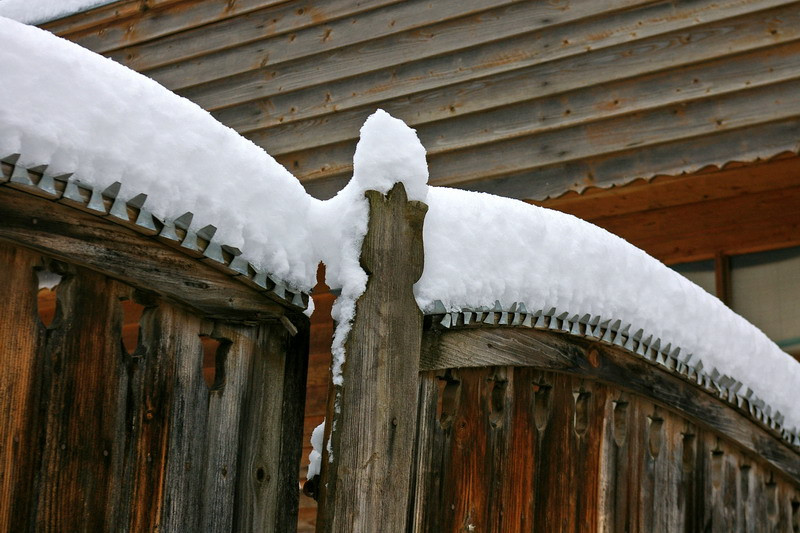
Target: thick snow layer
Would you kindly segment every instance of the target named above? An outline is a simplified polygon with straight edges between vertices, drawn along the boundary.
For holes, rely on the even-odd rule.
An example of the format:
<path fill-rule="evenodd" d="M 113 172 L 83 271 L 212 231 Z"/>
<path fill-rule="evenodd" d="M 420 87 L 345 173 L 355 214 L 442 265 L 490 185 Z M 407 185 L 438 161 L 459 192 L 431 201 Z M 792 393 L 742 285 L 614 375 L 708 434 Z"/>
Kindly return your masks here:
<path fill-rule="evenodd" d="M 620 238 L 602 229 L 570 215 L 487 194 L 431 187 L 428 196 L 429 207 L 424 228 L 425 270 L 414 290 L 422 310 L 431 311 L 436 300 L 441 300 L 447 310 L 494 306 L 497 299 L 508 308 L 515 302 L 524 302 L 528 310 L 556 308 L 559 313 L 598 315 L 632 325 L 631 332 L 640 329 L 701 359 L 706 370 L 713 367 L 750 387 L 756 395 L 786 416 L 785 427 L 800 426 L 800 413 L 795 398 L 800 388 L 800 365 L 755 327 L 698 286 Z"/>
<path fill-rule="evenodd" d="M 187 211 L 195 213 L 193 225 L 198 229 L 210 223 L 218 228 L 217 239 L 222 243 L 241 248 L 248 260 L 292 285 L 308 291 L 315 283 L 317 260 L 307 219 L 313 200 L 294 177 L 263 150 L 221 124 L 196 105 L 168 91 L 155 82 L 120 65 L 40 29 L 0 17 L 0 156 L 20 152 L 23 165 L 49 164 L 54 172 L 73 172 L 84 182 L 103 189 L 117 181 L 122 182 L 121 196 L 126 199 L 143 192 L 149 196 L 146 205 L 157 217 L 176 217 Z"/>
<path fill-rule="evenodd" d="M 28 24 L 37 24 L 64 17 L 116 1 L 117 0 L 0 0 L 0 16 L 5 17 Z"/>
<path fill-rule="evenodd" d="M 326 265 L 326 282 L 330 287 L 341 287 L 341 293 L 334 305 L 332 314 L 337 323 L 332 349 L 333 359 L 333 382 L 338 385 L 342 383 L 341 370 L 344 359 L 344 345 L 355 311 L 355 302 L 366 288 L 367 276 L 359 262 L 362 241 L 366 233 L 369 207 L 364 193 L 369 189 L 387 193 L 398 181 L 404 184 L 409 200 L 426 201 L 429 188 L 427 184 L 428 174 L 425 151 L 414 130 L 382 110 L 377 110 L 362 126 L 354 157 L 354 172 L 352 180 L 333 198 L 316 206 L 314 218 L 320 258 Z"/>
<path fill-rule="evenodd" d="M 800 411 L 792 400 L 800 388 L 800 366 L 755 328 L 703 290 L 619 238 L 571 216 L 488 195 L 428 186 L 425 152 L 413 130 L 380 110 L 365 122 L 354 158 L 354 178 L 335 198 L 321 203 L 307 195 L 298 181 L 265 152 L 215 120 L 197 106 L 128 69 L 38 29 L 0 18 L 0 156 L 20 152 L 23 165 L 49 164 L 52 172 L 73 172 L 82 182 L 101 189 L 121 181 L 123 199 L 142 193 L 149 195 L 146 206 L 159 218 L 172 218 L 191 210 L 196 228 L 214 224 L 219 242 L 242 248 L 245 258 L 295 287 L 308 290 L 314 285 L 318 262 L 326 263 L 328 286 L 342 288 L 333 311 L 338 324 L 333 344 L 335 383 L 341 384 L 344 347 L 358 297 L 365 291 L 367 278 L 358 259 L 369 216 L 365 190 L 386 191 L 402 180 L 411 199 L 429 203 L 425 225 L 425 270 L 414 291 L 421 309 L 430 312 L 438 299 L 450 310 L 524 302 L 529 310 L 554 307 L 560 312 L 619 320 L 695 355 L 708 367 L 739 380 L 786 417 L 785 427 L 800 426 Z"/>

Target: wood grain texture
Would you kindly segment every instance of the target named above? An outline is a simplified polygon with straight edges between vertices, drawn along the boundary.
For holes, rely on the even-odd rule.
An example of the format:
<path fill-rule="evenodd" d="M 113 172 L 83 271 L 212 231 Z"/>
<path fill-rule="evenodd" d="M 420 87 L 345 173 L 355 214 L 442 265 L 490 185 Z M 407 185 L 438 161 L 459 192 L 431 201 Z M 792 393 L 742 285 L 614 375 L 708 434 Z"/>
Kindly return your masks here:
<path fill-rule="evenodd" d="M 87 214 L 65 205 L 38 198 L 4 186 L 0 191 L 0 217 L 4 220 L 0 230 L 0 238 L 18 242 L 55 256 L 93 268 L 143 289 L 155 291 L 172 300 L 206 315 L 254 322 L 276 318 L 284 313 L 281 307 L 263 295 L 240 282 L 177 251 L 103 218 Z"/>
<path fill-rule="evenodd" d="M 730 198 L 690 204 L 615 217 L 602 217 L 592 222 L 620 236 L 664 262 L 673 263 L 713 258 L 718 252 L 734 255 L 799 245 L 800 214 L 794 208 L 800 201 L 800 187 L 796 187 L 773 190 Z"/>
<path fill-rule="evenodd" d="M 618 348 L 593 343 L 587 340 L 524 328 L 486 328 L 427 332 L 423 347 L 420 366 L 423 371 L 443 368 L 503 365 L 535 366 L 540 369 L 565 372 L 603 382 L 649 398 L 663 407 L 675 410 L 691 421 L 712 429 L 719 435 L 734 442 L 748 452 L 762 457 L 774 467 L 796 481 L 800 481 L 800 456 L 767 428 L 756 424 L 745 412 L 723 402 L 702 389 Z M 599 365 L 595 366 L 586 356 L 589 349 L 598 351 Z"/>
<path fill-rule="evenodd" d="M 423 30 L 389 37 L 316 59 L 313 79 L 302 79 L 303 68 L 301 62 L 294 62 L 283 68 L 261 72 L 256 71 L 238 75 L 227 83 L 217 81 L 178 92 L 206 108 L 216 109 L 302 88 L 321 85 L 331 94 L 327 104 L 345 109 L 366 98 L 374 102 L 444 85 L 476 79 L 570 56 L 580 56 L 589 48 L 597 50 L 629 42 L 633 30 L 639 40 L 685 28 L 685 17 L 691 17 L 701 22 L 712 22 L 781 5 L 774 0 L 727 4 L 724 9 L 710 2 L 675 11 L 672 6 L 636 0 L 616 0 L 612 2 L 579 2 L 566 7 L 527 3 L 503 7 L 472 20 L 465 18 L 432 23 Z M 353 94 L 353 76 L 361 76 L 360 89 Z M 639 4 L 640 10 L 626 9 Z M 346 83 L 351 90 L 345 90 L 341 83 Z M 608 20 L 614 18 L 615 24 L 609 25 Z M 675 38 L 662 37 L 670 42 Z"/>
<path fill-rule="evenodd" d="M 3 340 L 0 356 L 0 404 L 3 408 L 0 412 L 0 531 L 24 531 L 27 527 L 27 519 L 32 511 L 34 482 L 29 473 L 35 466 L 35 456 L 31 452 L 38 440 L 38 429 L 34 421 L 34 415 L 40 406 L 37 391 L 38 375 L 41 366 L 38 354 L 38 343 L 46 335 L 36 315 L 36 301 L 37 281 L 34 268 L 41 265 L 41 257 L 36 253 L 0 242 L 0 293 L 3 301 L 0 307 L 0 336 Z"/>
<path fill-rule="evenodd" d="M 692 176 L 657 178 L 650 183 L 640 182 L 609 190 L 591 189 L 580 195 L 575 194 L 536 203 L 542 206 L 573 214 L 609 230 L 667 264 L 714 258 L 721 253 L 727 255 L 776 249 L 799 244 L 797 228 L 800 220 L 793 206 L 797 203 L 797 191 L 800 187 L 800 158 L 793 156 L 756 164 L 736 165 L 720 170 L 711 170 Z"/>
<path fill-rule="evenodd" d="M 420 390 L 419 445 L 417 449 L 413 531 L 462 532 L 585 531 L 642 533 L 772 531 L 791 532 L 792 506 L 800 494 L 800 486 L 769 466 L 763 457 L 755 457 L 711 431 L 696 426 L 674 411 L 652 402 L 650 398 L 579 376 L 527 367 L 481 367 L 421 372 Z M 505 393 L 495 393 L 500 382 Z"/>
<path fill-rule="evenodd" d="M 204 39 L 197 44 L 204 54 L 177 63 L 150 69 L 139 66 L 134 67 L 173 90 L 201 84 L 251 71 L 267 68 L 271 74 L 289 68 L 307 69 L 304 63 L 320 59 L 320 54 L 336 50 L 339 57 L 350 56 L 351 52 L 342 49 L 427 25 L 435 17 L 447 19 L 470 15 L 489 8 L 485 2 L 471 0 L 450 4 L 432 4 L 419 1 L 401 2 L 386 0 L 361 4 L 339 0 L 341 6 L 321 5 L 324 9 L 338 8 L 346 17 L 289 33 L 267 34 L 261 29 L 257 40 L 250 42 L 254 33 L 247 30 L 257 21 L 236 19 L 237 25 L 229 24 L 223 34 L 231 42 L 226 49 L 218 50 L 205 37 L 214 39 L 216 32 L 205 28 L 195 32 L 196 37 Z M 265 12 L 257 27 L 274 26 L 276 17 L 280 21 L 281 13 Z M 181 43 L 171 43 L 165 46 L 158 42 L 158 50 L 179 51 Z M 496 7 L 509 3 L 513 0 L 501 0 L 490 7 Z M 297 7 L 285 5 L 283 11 L 294 11 Z M 287 85 L 284 90 L 292 90 Z"/>
<path fill-rule="evenodd" d="M 616 78 L 612 73 L 601 83 L 582 84 L 576 79 L 566 87 L 555 82 L 532 90 L 529 77 L 543 78 L 533 72 L 516 72 L 499 83 L 494 80 L 438 89 L 394 99 L 380 104 L 387 112 L 412 124 L 429 154 L 480 145 L 518 136 L 540 133 L 574 125 L 681 103 L 689 99 L 710 98 L 795 77 L 800 67 L 800 42 L 794 41 L 786 44 L 734 55 L 630 78 Z M 372 112 L 372 105 L 342 111 L 333 116 L 318 116 L 248 131 L 248 121 L 258 118 L 253 114 L 236 117 L 232 111 L 225 116 L 250 139 L 263 146 L 274 156 L 320 147 L 320 139 L 324 139 L 326 145 L 354 139 L 363 121 Z M 561 72 L 556 80 L 565 83 L 570 75 Z"/>
<path fill-rule="evenodd" d="M 320 6 L 298 1 L 278 2 L 250 0 L 222 6 L 205 1 L 157 3 L 136 15 L 133 3 L 119 3 L 119 21 L 91 12 L 72 31 L 65 20 L 64 31 L 75 40 L 154 76 L 195 101 L 275 155 L 319 197 L 331 197 L 350 176 L 353 150 L 362 120 L 380 106 L 416 127 L 429 152 L 432 181 L 519 198 L 540 199 L 593 185 L 608 186 L 662 173 L 675 174 L 737 159 L 751 160 L 797 149 L 798 117 L 790 112 L 796 88 L 782 86 L 798 79 L 798 3 L 781 0 L 705 0 L 676 4 L 635 0 L 557 4 L 510 2 L 429 4 L 388 0 L 365 4 L 336 0 Z"/>
<path fill-rule="evenodd" d="M 800 157 L 793 155 L 785 155 L 773 159 L 752 163 L 732 163 L 721 168 L 710 167 L 691 175 L 675 176 L 658 176 L 649 181 L 638 180 L 622 187 L 603 189 L 595 187 L 588 188 L 581 194 L 570 192 L 559 197 L 531 203 L 572 214 L 584 220 L 592 221 L 606 217 L 613 217 L 647 211 L 759 193 L 766 191 L 800 186 Z"/>
<path fill-rule="evenodd" d="M 542 200 L 560 195 L 570 190 L 580 192 L 591 186 L 606 188 L 626 184 L 638 179 L 647 179 L 661 175 L 678 175 L 695 172 L 710 166 L 722 166 L 733 161 L 755 161 L 768 159 L 778 154 L 790 152 L 795 154 L 798 149 L 796 140 L 800 131 L 800 118 L 790 118 L 780 121 L 754 125 L 739 129 L 718 132 L 712 135 L 688 139 L 677 139 L 667 143 L 636 147 L 585 159 L 559 163 L 525 172 L 462 184 L 461 188 L 504 196 L 534 200 Z M 730 147 L 736 147 L 735 154 L 730 151 Z"/>
<path fill-rule="evenodd" d="M 357 301 L 353 325 L 345 343 L 346 357 L 342 372 L 343 384 L 336 387 L 336 410 L 328 411 L 329 423 L 334 429 L 331 435 L 333 462 L 329 464 L 327 451 L 323 456 L 322 495 L 318 531 L 335 532 L 366 531 L 404 531 L 407 518 L 412 456 L 416 432 L 416 411 L 418 388 L 418 358 L 422 329 L 422 315 L 414 299 L 412 287 L 421 274 L 423 265 L 422 226 L 427 206 L 418 202 L 408 202 L 403 184 L 397 183 L 387 196 L 374 191 L 366 192 L 370 205 L 369 227 L 362 246 L 361 264 L 369 276 L 365 292 Z M 403 255 L 403 262 L 397 261 L 398 253 Z"/>
<path fill-rule="evenodd" d="M 292 338 L 282 324 L 248 326 L 214 323 L 90 269 L 55 261 L 26 248 L 0 242 L 0 262 L 5 268 L 0 286 L 6 299 L 0 307 L 2 331 L 0 390 L 5 414 L 0 420 L 7 436 L 0 443 L 0 530 L 5 531 L 262 531 L 290 531 L 296 526 L 298 501 L 297 474 L 300 456 L 308 342 L 308 319 L 294 318 L 299 333 Z M 44 267 L 64 275 L 56 291 L 55 320 L 45 329 L 36 313 L 36 270 Z M 131 353 L 123 347 L 123 303 L 134 300 L 145 307 L 137 319 L 141 334 Z M 216 380 L 211 391 L 204 378 L 202 332 L 222 340 L 217 356 Z"/>
<path fill-rule="evenodd" d="M 677 103 L 643 111 L 606 117 L 593 112 L 591 122 L 559 122 L 557 128 L 540 127 L 537 116 L 524 112 L 531 120 L 526 121 L 525 131 L 501 130 L 500 134 L 469 135 L 469 130 L 452 145 L 437 150 L 435 146 L 429 150 L 430 183 L 444 186 L 466 186 L 469 182 L 525 172 L 571 161 L 606 155 L 626 149 L 665 145 L 677 140 L 713 135 L 766 123 L 776 123 L 797 118 L 799 78 L 787 81 L 690 102 L 681 101 Z M 277 159 L 304 176 L 306 180 L 319 179 L 351 171 L 354 140 L 320 147 L 314 150 L 280 155 Z M 786 149 L 797 147 L 797 140 L 791 139 L 786 142 Z M 571 107 L 563 107 L 562 114 L 571 115 Z"/>
<path fill-rule="evenodd" d="M 319 47 L 336 47 L 340 40 L 347 41 L 350 37 L 334 30 L 343 18 L 347 24 L 353 25 L 350 19 L 359 20 L 363 17 L 370 18 L 372 11 L 395 4 L 399 0 L 382 0 L 365 3 L 356 3 L 345 0 L 331 0 L 322 4 L 295 1 L 272 3 L 262 1 L 259 9 L 245 13 L 234 13 L 228 18 L 221 17 L 205 25 L 194 24 L 170 35 L 106 52 L 105 55 L 140 72 L 152 72 L 158 78 L 158 72 L 187 70 L 184 79 L 195 77 L 198 71 L 226 57 L 232 64 L 223 66 L 217 77 L 223 77 L 229 69 L 243 63 L 244 57 L 234 58 L 239 50 L 251 59 L 273 63 L 284 54 L 296 57 L 304 47 L 301 42 L 312 40 Z M 202 81 L 197 75 L 197 84 Z M 171 84 L 162 78 L 162 83 Z"/>

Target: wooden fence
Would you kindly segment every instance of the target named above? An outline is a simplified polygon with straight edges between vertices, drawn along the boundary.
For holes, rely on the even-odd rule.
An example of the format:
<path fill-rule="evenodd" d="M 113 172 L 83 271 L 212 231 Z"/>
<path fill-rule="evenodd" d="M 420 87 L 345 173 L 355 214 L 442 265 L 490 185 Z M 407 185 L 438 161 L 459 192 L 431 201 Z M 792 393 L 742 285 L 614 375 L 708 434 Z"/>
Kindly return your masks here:
<path fill-rule="evenodd" d="M 299 494 L 297 474 L 300 457 L 309 322 L 289 299 L 277 297 L 271 284 L 260 285 L 230 270 L 230 261 L 214 263 L 209 252 L 214 243 L 179 228 L 172 239 L 162 235 L 165 224 L 152 220 L 142 226 L 142 210 L 129 205 L 111 215 L 113 198 L 102 197 L 90 210 L 91 191 L 76 188 L 75 183 L 19 167 L 5 160 L 0 191 L 0 405 L 0 531 L 96 532 L 103 531 L 292 531 L 295 527 Z M 37 314 L 37 273 L 41 269 L 61 274 L 55 320 L 46 327 Z M 122 301 L 133 300 L 144 306 L 137 347 L 129 354 L 122 342 Z M 203 378 L 203 334 L 218 340 L 215 378 L 210 388 Z"/>
<path fill-rule="evenodd" d="M 424 204 L 407 201 L 402 184 L 386 195 L 368 192 L 372 215 L 360 260 L 370 276 L 347 341 L 342 384 L 331 388 L 321 479 L 314 480 L 319 496 L 318 532 L 385 531 L 626 531 L 797 532 L 800 528 L 800 451 L 784 429 L 756 405 L 662 353 L 638 355 L 621 331 L 587 331 L 587 325 L 541 315 L 536 322 L 494 311 L 477 321 L 463 313 L 423 317 L 414 300 L 412 286 L 422 272 Z M 301 313 L 303 298 L 236 261 L 237 251 L 216 245 L 211 238 L 151 217 L 136 201 L 119 208 L 117 200 L 4 159 L 0 183 L 0 403 L 0 531 L 291 531 L 295 528 L 309 321 Z M 41 269 L 61 274 L 55 320 L 47 326 L 37 318 L 37 272 Z M 128 350 L 121 340 L 122 304 L 126 299 L 143 305 L 138 346 Z M 216 372 L 210 388 L 202 377 L 202 335 L 217 339 Z"/>
<path fill-rule="evenodd" d="M 375 531 L 460 532 L 570 531 L 575 532 L 800 532 L 800 449 L 796 440 L 758 404 L 673 357 L 675 353 L 639 342 L 609 321 L 594 327 L 565 318 L 515 311 L 463 312 L 426 317 L 424 323 L 411 299 L 412 285 L 421 272 L 423 206 L 406 200 L 401 184 L 385 197 L 368 192 L 372 216 L 362 252 L 362 264 L 371 276 L 367 289 L 359 301 L 343 372 L 344 384 L 332 390 L 328 420 L 333 420 L 329 451 L 323 459 L 318 532 Z"/>

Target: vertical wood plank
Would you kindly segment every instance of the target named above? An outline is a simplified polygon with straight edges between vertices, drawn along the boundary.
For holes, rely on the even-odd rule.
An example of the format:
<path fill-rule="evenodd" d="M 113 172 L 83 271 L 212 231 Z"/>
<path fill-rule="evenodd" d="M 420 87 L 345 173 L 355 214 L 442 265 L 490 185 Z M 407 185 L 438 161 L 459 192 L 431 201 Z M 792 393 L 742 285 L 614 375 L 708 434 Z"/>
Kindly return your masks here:
<path fill-rule="evenodd" d="M 447 531 L 444 527 L 445 520 L 452 515 L 452 499 L 457 489 L 452 482 L 452 465 L 449 459 L 453 443 L 453 427 L 457 419 L 461 396 L 461 379 L 458 371 L 450 370 L 441 373 L 427 372 L 422 374 L 420 386 L 417 447 L 414 482 L 415 492 L 413 515 L 413 531 Z"/>
<path fill-rule="evenodd" d="M 513 402 L 510 409 L 510 422 L 507 458 L 503 466 L 506 472 L 502 488 L 502 508 L 493 514 L 503 519 L 492 529 L 496 531 L 525 532 L 534 530 L 533 516 L 535 496 L 534 492 L 536 446 L 536 429 L 534 417 L 534 404 L 538 388 L 531 368 L 508 368 L 513 378 L 511 382 Z"/>
<path fill-rule="evenodd" d="M 342 369 L 344 384 L 336 389 L 339 409 L 333 413 L 331 441 L 334 462 L 328 465 L 326 453 L 323 457 L 323 468 L 327 468 L 327 490 L 322 494 L 323 524 L 318 530 L 329 532 L 372 530 L 377 531 L 404 530 L 408 514 L 408 494 L 416 429 L 419 359 L 422 330 L 422 315 L 416 304 L 412 287 L 421 274 L 423 264 L 422 225 L 427 206 L 418 202 L 409 202 L 402 184 L 397 184 L 386 197 L 374 191 L 366 192 L 370 205 L 369 228 L 362 247 L 361 262 L 369 276 L 366 289 L 356 303 L 356 313 L 349 336 L 345 343 L 346 360 Z"/>
<path fill-rule="evenodd" d="M 190 531 L 199 531 L 202 509 L 202 492 L 206 455 L 205 444 L 206 440 L 209 392 L 202 375 L 202 364 L 203 350 L 199 335 L 202 330 L 200 319 L 178 308 L 161 305 L 153 319 L 153 332 L 154 344 L 151 348 L 158 357 L 173 357 L 175 368 L 174 398 L 169 415 L 169 428 L 162 517 L 162 530 L 167 532 Z"/>
<path fill-rule="evenodd" d="M 252 366 L 247 386 L 242 420 L 241 453 L 236 494 L 236 512 L 234 518 L 234 531 L 242 532 L 259 531 L 291 531 L 296 527 L 299 491 L 296 478 L 302 447 L 302 419 L 307 361 L 308 328 L 305 322 L 296 336 L 291 337 L 281 324 L 263 325 L 258 329 Z"/>
<path fill-rule="evenodd" d="M 0 340 L 0 426 L 0 531 L 23 531 L 31 510 L 29 505 L 32 501 L 33 477 L 37 426 L 31 423 L 37 406 L 36 387 L 38 380 L 37 358 L 38 344 L 42 341 L 36 306 L 37 283 L 33 268 L 41 261 L 39 255 L 0 241 Z"/>
<path fill-rule="evenodd" d="M 213 337 L 222 341 L 219 349 L 223 352 L 217 354 L 217 372 L 224 371 L 224 377 L 216 376 L 220 385 L 213 387 L 210 393 L 206 431 L 206 459 L 203 490 L 203 511 L 200 530 L 212 532 L 227 532 L 233 528 L 233 513 L 236 508 L 234 500 L 239 454 L 240 424 L 247 385 L 252 367 L 256 340 L 252 330 L 248 328 L 218 324 L 214 329 Z"/>
<path fill-rule="evenodd" d="M 38 500 L 33 527 L 38 531 L 92 531 L 105 530 L 114 525 L 116 505 L 115 477 L 120 474 L 120 460 L 124 453 L 124 443 L 120 395 L 127 387 L 121 339 L 122 318 L 118 298 L 129 289 L 114 281 L 88 270 L 76 268 L 72 274 L 65 276 L 58 288 L 58 299 L 64 315 L 58 327 L 49 331 L 43 354 L 45 360 L 41 377 L 44 384 L 39 422 L 45 430 L 37 490 Z"/>
<path fill-rule="evenodd" d="M 460 401 L 456 417 L 453 423 L 453 440 L 449 458 L 450 464 L 447 482 L 453 487 L 452 494 L 445 502 L 449 504 L 451 511 L 448 521 L 445 521 L 445 531 L 476 531 L 487 530 L 486 517 L 488 509 L 488 498 L 486 483 L 488 478 L 490 461 L 484 409 L 489 379 L 493 372 L 489 368 L 468 369 L 461 372 Z"/>
<path fill-rule="evenodd" d="M 136 531 L 154 531 L 162 525 L 162 516 L 166 495 L 165 487 L 169 456 L 169 441 L 176 401 L 175 385 L 177 380 L 177 360 L 181 352 L 180 345 L 174 341 L 183 335 L 190 335 L 195 332 L 192 322 L 179 319 L 181 313 L 165 303 L 150 302 L 140 319 L 141 342 L 132 355 L 128 368 L 130 383 L 125 409 L 131 421 L 125 458 L 125 471 L 121 484 L 123 496 L 120 508 L 119 530 Z"/>
<path fill-rule="evenodd" d="M 434 371 L 420 373 L 420 383 L 415 460 L 412 472 L 412 487 L 413 501 L 410 522 L 412 531 L 440 530 L 437 523 L 434 530 L 428 522 L 430 518 L 439 515 L 430 509 L 440 497 L 441 491 L 443 462 L 436 452 L 437 440 L 440 440 L 443 432 L 441 426 L 442 417 L 446 415 L 441 411 L 440 382 L 445 380 Z"/>

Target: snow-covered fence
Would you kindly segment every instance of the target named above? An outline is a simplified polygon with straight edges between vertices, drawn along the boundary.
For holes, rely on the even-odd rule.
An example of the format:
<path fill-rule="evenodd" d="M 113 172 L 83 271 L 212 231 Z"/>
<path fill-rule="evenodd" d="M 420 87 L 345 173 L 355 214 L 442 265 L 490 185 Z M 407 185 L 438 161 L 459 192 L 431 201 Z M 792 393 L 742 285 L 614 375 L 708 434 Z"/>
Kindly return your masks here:
<path fill-rule="evenodd" d="M 72 177 L 50 175 L 46 167 L 24 168 L 13 155 L 0 161 L 0 443 L 0 531 L 291 531 L 296 522 L 309 319 L 302 312 L 308 296 L 280 285 L 248 263 L 237 260 L 239 251 L 214 241 L 212 227 L 196 232 L 187 223 L 157 219 L 142 207 L 142 198 L 123 201 L 115 197 L 114 187 L 102 191 L 86 187 Z M 37 316 L 37 270 L 59 274 L 56 318 L 46 327 Z M 125 299 L 143 305 L 138 346 L 125 348 L 121 339 Z M 209 386 L 204 379 L 202 335 L 217 340 L 215 377 Z"/>
<path fill-rule="evenodd" d="M 346 359 L 330 400 L 320 478 L 311 482 L 320 495 L 319 531 L 718 531 L 798 531 L 800 523 L 800 443 L 760 401 L 723 376 L 683 356 L 666 343 L 642 336 L 614 321 L 588 319 L 550 310 L 527 310 L 524 304 L 448 312 L 437 305 L 421 322 L 418 308 L 407 300 L 420 273 L 423 205 L 407 201 L 400 184 L 386 196 L 370 191 L 370 222 L 360 260 L 370 277 L 365 291 L 356 302 L 352 328 L 345 344 Z"/>

